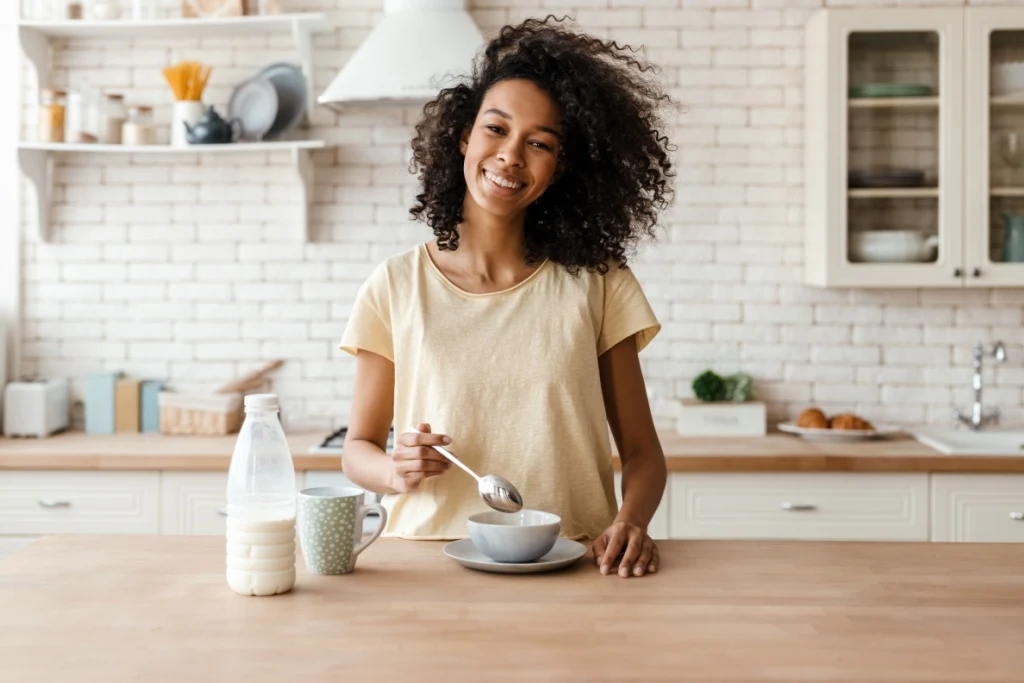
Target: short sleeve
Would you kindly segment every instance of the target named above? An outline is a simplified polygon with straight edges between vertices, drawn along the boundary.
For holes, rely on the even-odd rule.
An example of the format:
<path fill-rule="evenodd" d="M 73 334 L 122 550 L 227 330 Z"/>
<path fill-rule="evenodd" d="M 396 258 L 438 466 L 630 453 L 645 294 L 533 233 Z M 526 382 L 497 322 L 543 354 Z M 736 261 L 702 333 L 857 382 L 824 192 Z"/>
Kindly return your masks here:
<path fill-rule="evenodd" d="M 359 289 L 339 346 L 340 349 L 355 356 L 361 349 L 386 357 L 394 363 L 394 350 L 391 320 L 390 291 L 388 274 L 385 265 L 381 263 Z"/>
<path fill-rule="evenodd" d="M 620 268 L 617 264 L 610 264 L 610 270 L 605 274 L 604 303 L 604 314 L 598 340 L 598 356 L 628 337 L 635 335 L 637 351 L 643 350 L 658 333 L 661 327 L 649 302 L 632 270 Z"/>

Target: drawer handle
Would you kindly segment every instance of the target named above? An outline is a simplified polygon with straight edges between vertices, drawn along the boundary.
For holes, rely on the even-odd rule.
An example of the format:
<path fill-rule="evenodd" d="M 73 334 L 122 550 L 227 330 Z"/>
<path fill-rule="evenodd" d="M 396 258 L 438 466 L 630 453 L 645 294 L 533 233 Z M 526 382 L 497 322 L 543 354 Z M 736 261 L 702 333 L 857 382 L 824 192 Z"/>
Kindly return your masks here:
<path fill-rule="evenodd" d="M 1024 521 L 1024 512 L 1016 511 L 1008 513 L 1011 519 L 1020 521 Z"/>
<path fill-rule="evenodd" d="M 799 504 L 788 502 L 781 503 L 781 509 L 789 511 L 813 511 L 817 509 L 816 505 L 806 504 Z"/>
<path fill-rule="evenodd" d="M 226 506 L 222 507 L 217 508 L 217 514 L 223 517 L 227 517 L 227 511 Z"/>
<path fill-rule="evenodd" d="M 50 509 L 51 508 L 71 508 L 71 502 L 64 500 L 41 499 L 37 502 L 41 507 Z"/>

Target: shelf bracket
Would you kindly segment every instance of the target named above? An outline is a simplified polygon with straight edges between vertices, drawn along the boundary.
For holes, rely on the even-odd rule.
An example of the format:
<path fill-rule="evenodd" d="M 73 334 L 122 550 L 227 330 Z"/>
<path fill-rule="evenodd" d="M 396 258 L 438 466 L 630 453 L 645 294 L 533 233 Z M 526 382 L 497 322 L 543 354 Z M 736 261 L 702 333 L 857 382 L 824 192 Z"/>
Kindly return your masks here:
<path fill-rule="evenodd" d="M 18 149 L 19 161 L 22 171 L 35 188 L 36 200 L 36 234 L 40 242 L 47 242 L 50 238 L 50 204 L 53 186 L 54 168 L 54 160 L 48 152 L 42 150 Z"/>
<path fill-rule="evenodd" d="M 312 159 L 311 151 L 307 149 L 295 148 L 292 152 L 292 158 L 295 168 L 297 177 L 302 187 L 303 200 L 299 208 L 300 214 L 298 223 L 300 232 L 299 237 L 300 241 L 308 243 L 311 237 L 309 206 L 313 196 L 313 174 L 314 166 Z"/>
<path fill-rule="evenodd" d="M 306 80 L 307 90 L 307 105 L 302 124 L 304 128 L 308 128 L 311 113 L 316 105 L 316 97 L 314 90 L 312 27 L 308 22 L 297 19 L 292 19 L 292 33 L 301 68 Z"/>
<path fill-rule="evenodd" d="M 32 63 L 36 74 L 37 88 L 39 90 L 49 87 L 51 76 L 51 46 L 48 37 L 40 31 L 25 27 L 19 27 L 20 42 L 26 56 Z"/>

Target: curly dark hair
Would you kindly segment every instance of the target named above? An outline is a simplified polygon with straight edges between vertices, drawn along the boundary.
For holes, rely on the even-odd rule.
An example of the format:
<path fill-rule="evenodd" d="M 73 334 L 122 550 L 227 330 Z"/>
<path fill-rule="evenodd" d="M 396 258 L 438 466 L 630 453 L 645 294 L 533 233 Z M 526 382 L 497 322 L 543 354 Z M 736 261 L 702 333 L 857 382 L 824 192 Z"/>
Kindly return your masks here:
<path fill-rule="evenodd" d="M 611 260 L 625 267 L 628 255 L 643 237 L 654 238 L 655 221 L 671 200 L 673 171 L 669 153 L 675 150 L 660 131 L 659 105 L 672 103 L 649 73 L 655 69 L 637 57 L 634 49 L 563 28 L 559 19 L 550 14 L 545 20 L 529 19 L 517 26 L 504 26 L 478 59 L 468 80 L 446 89 L 425 106 L 412 143 L 411 171 L 419 173 L 420 192 L 409 214 L 431 226 L 440 249 L 456 250 L 466 189 L 459 138 L 474 122 L 486 92 L 498 82 L 510 79 L 528 79 L 550 95 L 560 110 L 563 131 L 558 162 L 565 169 L 563 175 L 526 210 L 525 243 L 528 264 L 546 257 L 577 275 L 581 267 L 604 274 Z"/>

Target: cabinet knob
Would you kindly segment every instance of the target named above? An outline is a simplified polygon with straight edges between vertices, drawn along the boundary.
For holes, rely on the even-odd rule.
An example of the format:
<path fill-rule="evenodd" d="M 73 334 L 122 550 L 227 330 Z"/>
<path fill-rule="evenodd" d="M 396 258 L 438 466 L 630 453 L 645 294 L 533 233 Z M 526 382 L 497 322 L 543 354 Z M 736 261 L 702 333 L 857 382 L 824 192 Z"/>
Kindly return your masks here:
<path fill-rule="evenodd" d="M 961 268 L 958 267 L 954 269 L 953 273 L 954 277 L 958 278 L 962 277 L 963 273 Z"/>
<path fill-rule="evenodd" d="M 973 277 L 977 278 L 981 276 L 981 269 L 977 267 L 973 269 L 971 273 Z"/>
<path fill-rule="evenodd" d="M 71 502 L 66 500 L 40 499 L 38 502 L 39 506 L 46 508 L 67 508 L 71 507 Z"/>
<path fill-rule="evenodd" d="M 226 506 L 222 507 L 217 508 L 217 514 L 224 517 L 227 517 L 227 510 Z"/>
<path fill-rule="evenodd" d="M 1011 519 L 1020 521 L 1024 521 L 1024 512 L 1014 511 L 1009 513 Z"/>
<path fill-rule="evenodd" d="M 789 511 L 811 511 L 816 510 L 816 506 L 809 504 L 802 504 L 787 502 L 781 503 L 781 509 Z"/>

